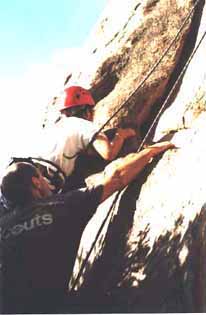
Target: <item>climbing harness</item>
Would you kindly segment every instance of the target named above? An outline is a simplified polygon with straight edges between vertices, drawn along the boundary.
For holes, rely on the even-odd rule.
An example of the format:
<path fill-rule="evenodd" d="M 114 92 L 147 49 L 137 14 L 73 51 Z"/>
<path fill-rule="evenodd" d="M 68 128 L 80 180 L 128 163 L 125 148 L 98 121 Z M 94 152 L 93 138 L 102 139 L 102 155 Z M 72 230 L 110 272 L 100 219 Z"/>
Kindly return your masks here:
<path fill-rule="evenodd" d="M 138 86 L 136 90 L 130 95 L 127 101 L 121 106 L 117 110 L 105 123 L 98 131 L 90 142 L 94 141 L 96 135 L 104 129 L 105 127 L 115 116 L 127 103 L 129 99 L 133 97 L 136 92 L 140 89 L 153 72 L 161 62 L 164 57 L 168 52 L 178 37 L 180 33 L 183 29 L 198 4 L 202 0 L 197 0 L 191 10 L 188 14 L 176 35 L 162 55 Z M 147 139 L 150 133 L 156 122 L 160 116 L 163 110 L 166 106 L 170 98 L 176 87 L 186 70 L 195 54 L 199 48 L 206 35 L 206 31 L 205 31 L 199 41 L 196 47 L 191 54 L 184 66 L 168 95 L 152 123 L 149 129 L 140 144 L 138 148 L 137 153 L 141 150 Z M 90 248 L 81 266 L 76 278 L 73 283 L 69 292 L 71 293 L 74 291 L 77 284 L 82 274 L 91 254 L 105 225 L 110 215 L 115 207 L 117 201 L 123 189 L 118 191 L 112 204 L 105 218 L 96 235 L 95 239 Z"/>
<path fill-rule="evenodd" d="M 37 157 L 12 157 L 10 163 L 9 161 L 9 166 L 14 163 L 21 162 L 26 162 L 31 164 L 38 168 L 41 172 L 41 174 L 49 180 L 50 184 L 54 187 L 53 192 L 57 193 L 61 192 L 66 180 L 66 176 L 62 169 L 52 161 L 43 158 Z"/>

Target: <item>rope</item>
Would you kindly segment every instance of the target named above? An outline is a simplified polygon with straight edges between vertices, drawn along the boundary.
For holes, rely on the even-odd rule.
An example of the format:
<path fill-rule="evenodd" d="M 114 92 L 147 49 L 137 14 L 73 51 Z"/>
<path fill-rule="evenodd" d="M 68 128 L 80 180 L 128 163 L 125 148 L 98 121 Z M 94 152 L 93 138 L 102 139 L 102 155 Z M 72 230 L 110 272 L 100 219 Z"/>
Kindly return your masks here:
<path fill-rule="evenodd" d="M 180 34 L 184 28 L 186 24 L 192 15 L 196 7 L 201 0 L 197 0 L 194 5 L 193 7 L 188 14 L 182 24 L 176 35 L 165 50 L 161 56 L 156 62 L 153 66 L 148 72 L 142 80 L 134 91 L 130 94 L 128 98 L 112 115 L 99 129 L 92 138 L 88 146 L 92 144 L 96 137 L 115 116 L 126 106 L 129 101 L 144 84 L 156 69 L 162 61 L 167 54 L 178 38 Z"/>
<path fill-rule="evenodd" d="M 167 97 L 156 116 L 147 133 L 143 139 L 137 151 L 137 153 L 139 152 L 145 143 L 147 138 L 149 135 L 156 122 L 166 105 L 169 99 L 174 91 L 176 87 L 186 70 L 189 64 L 200 46 L 203 40 L 206 35 L 206 31 L 205 31 L 200 40 L 198 44 L 191 54 L 182 70 L 174 84 L 174 85 Z M 92 244 L 90 249 L 82 264 L 78 274 L 71 288 L 70 292 L 71 294 L 74 290 L 81 276 L 90 256 L 92 251 L 96 244 L 100 234 L 110 214 L 114 208 L 115 206 L 119 196 L 122 191 L 123 190 L 119 190 L 109 210 L 107 215 L 104 220 L 97 233 L 94 241 Z M 163 59 L 161 56 L 160 59 L 156 62 L 151 71 L 146 76 L 134 92 L 130 95 L 129 99 L 133 96 L 136 91 L 140 88 L 149 77 Z M 108 123 L 125 105 L 125 102 L 107 121 L 99 130 L 98 132 L 100 132 Z M 184 21 L 182 25 L 185 25 L 197 5 L 201 0 L 197 0 L 193 7 Z M 171 41 L 173 45 L 175 41 L 176 40 L 180 33 L 180 29 L 174 38 L 176 39 Z M 166 53 L 172 47 L 171 43 L 168 47 L 163 54 L 165 57 Z M 183 28 L 181 25 L 181 31 Z"/>
<path fill-rule="evenodd" d="M 148 72 L 142 80 L 134 91 L 130 94 L 128 98 L 108 119 L 97 131 L 93 136 L 92 138 L 86 147 L 85 150 L 86 151 L 92 143 L 93 143 L 97 136 L 109 123 L 127 104 L 130 100 L 140 89 L 152 74 L 156 69 L 167 54 L 170 49 L 176 41 L 184 28 L 187 22 L 192 15 L 197 5 L 201 0 L 197 0 L 193 7 L 189 13 L 186 17 L 176 35 L 165 50 L 162 55 Z M 74 158 L 78 156 L 80 152 L 78 152 L 72 156 L 68 156 L 64 155 L 64 159 L 65 158 L 69 160 Z"/>
<path fill-rule="evenodd" d="M 137 151 L 138 152 L 141 150 L 145 143 L 149 135 L 155 124 L 159 118 L 162 112 L 166 106 L 172 94 L 176 88 L 179 82 L 186 70 L 195 54 L 200 46 L 206 35 L 206 31 L 205 31 L 200 39 L 198 44 L 194 50 L 185 64 L 181 72 L 178 77 L 164 102 L 156 116 L 150 127 L 142 141 Z"/>
<path fill-rule="evenodd" d="M 102 230 L 106 223 L 109 216 L 112 212 L 112 211 L 115 207 L 117 201 L 121 191 L 119 191 L 116 195 L 110 208 L 106 216 L 99 229 L 97 233 L 94 241 L 91 246 L 89 251 L 86 256 L 83 262 L 76 278 L 70 290 L 70 294 L 73 290 L 74 292 L 74 289 L 79 280 L 82 273 L 87 263 L 92 251 L 96 244 Z"/>
<path fill-rule="evenodd" d="M 139 147 L 137 152 L 139 152 L 145 143 L 147 138 L 159 117 L 171 96 L 180 80 L 187 69 L 192 59 L 196 53 L 200 46 L 206 36 L 206 30 L 201 37 L 197 45 L 190 56 L 177 79 L 174 84 L 173 87 L 168 95 L 155 118 L 148 131 L 141 143 Z M 130 301 L 130 304 L 134 301 L 135 297 L 134 297 L 132 301 Z M 169 298 L 167 297 L 165 298 L 164 298 L 163 302 L 165 302 L 166 298 Z"/>

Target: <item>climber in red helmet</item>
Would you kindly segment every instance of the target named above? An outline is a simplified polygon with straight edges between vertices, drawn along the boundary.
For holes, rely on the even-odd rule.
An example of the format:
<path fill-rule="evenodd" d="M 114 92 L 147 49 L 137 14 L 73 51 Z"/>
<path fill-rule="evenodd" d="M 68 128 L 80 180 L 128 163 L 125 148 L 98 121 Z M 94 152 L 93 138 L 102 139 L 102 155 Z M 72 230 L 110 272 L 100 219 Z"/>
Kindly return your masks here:
<path fill-rule="evenodd" d="M 74 188 L 82 184 L 79 177 L 84 177 L 84 171 L 93 165 L 90 158 L 88 161 L 89 153 L 96 152 L 104 161 L 111 161 L 117 156 L 121 149 L 125 140 L 128 138 L 135 136 L 135 131 L 130 128 L 123 129 L 121 128 L 116 129 L 116 133 L 110 142 L 105 133 L 101 132 L 96 135 L 95 139 L 93 137 L 97 133 L 98 129 L 93 122 L 93 117 L 95 102 L 90 92 L 87 90 L 79 86 L 72 86 L 65 89 L 63 98 L 61 101 L 61 106 L 60 110 L 62 117 L 52 129 L 48 133 L 47 139 L 45 142 L 45 150 L 42 156 L 57 164 L 65 173 L 68 178 L 69 175 L 69 189 Z M 83 163 L 78 163 L 79 167 L 75 167 L 76 159 L 83 153 L 81 161 L 87 161 L 87 165 Z M 74 169 L 78 169 L 78 174 L 75 174 Z M 88 147 L 92 139 L 94 140 L 90 146 Z M 70 176 L 73 172 L 73 177 Z"/>

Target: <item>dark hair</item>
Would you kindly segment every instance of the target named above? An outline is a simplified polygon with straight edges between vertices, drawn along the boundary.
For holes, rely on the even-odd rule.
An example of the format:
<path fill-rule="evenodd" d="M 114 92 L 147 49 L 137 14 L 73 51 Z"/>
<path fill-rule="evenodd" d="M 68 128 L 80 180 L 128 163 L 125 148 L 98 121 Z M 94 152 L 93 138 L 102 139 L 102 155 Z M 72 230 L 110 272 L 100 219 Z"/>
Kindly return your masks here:
<path fill-rule="evenodd" d="M 10 166 L 8 167 L 7 172 L 2 179 L 1 188 L 1 192 L 3 196 L 8 202 L 14 206 L 23 206 L 28 203 L 33 199 L 32 194 L 32 177 L 39 177 L 39 175 L 35 166 L 29 163 L 23 162 L 17 162 L 19 163 L 14 163 Z"/>
<path fill-rule="evenodd" d="M 86 115 L 88 111 L 93 110 L 93 106 L 85 104 L 86 105 L 81 105 L 73 107 L 66 109 L 63 110 L 63 113 L 67 115 L 65 116 L 74 116 L 80 118 L 84 118 Z"/>

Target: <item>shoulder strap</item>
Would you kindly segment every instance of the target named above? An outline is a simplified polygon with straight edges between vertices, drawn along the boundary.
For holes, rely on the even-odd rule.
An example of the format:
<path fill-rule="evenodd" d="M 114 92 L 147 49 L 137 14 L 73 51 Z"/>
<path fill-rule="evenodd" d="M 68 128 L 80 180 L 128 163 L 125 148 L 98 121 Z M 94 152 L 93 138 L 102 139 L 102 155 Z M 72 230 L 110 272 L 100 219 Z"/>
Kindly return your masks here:
<path fill-rule="evenodd" d="M 34 160 L 41 162 L 44 162 L 55 168 L 56 168 L 57 172 L 61 173 L 66 180 L 66 175 L 64 171 L 55 163 L 49 160 L 43 158 L 37 157 L 29 157 L 29 159 Z"/>
<path fill-rule="evenodd" d="M 9 165 L 11 165 L 14 163 L 22 162 L 26 162 L 31 164 L 37 167 L 39 166 L 42 172 L 42 168 L 43 170 L 43 174 L 51 183 L 51 184 L 55 187 L 54 192 L 60 192 L 62 189 L 65 183 L 66 179 L 66 175 L 62 169 L 55 163 L 49 160 L 39 157 L 12 157 L 10 162 Z"/>
<path fill-rule="evenodd" d="M 14 163 L 21 162 L 27 162 L 32 164 L 35 165 L 35 162 L 33 161 L 44 162 L 52 166 L 65 177 L 66 180 L 66 175 L 62 169 L 55 163 L 49 160 L 43 158 L 37 157 L 12 157 L 10 163 L 9 161 L 9 166 Z"/>

